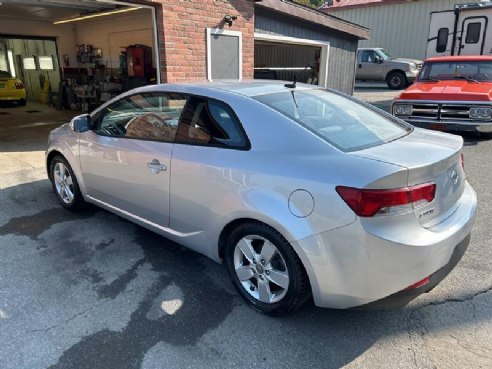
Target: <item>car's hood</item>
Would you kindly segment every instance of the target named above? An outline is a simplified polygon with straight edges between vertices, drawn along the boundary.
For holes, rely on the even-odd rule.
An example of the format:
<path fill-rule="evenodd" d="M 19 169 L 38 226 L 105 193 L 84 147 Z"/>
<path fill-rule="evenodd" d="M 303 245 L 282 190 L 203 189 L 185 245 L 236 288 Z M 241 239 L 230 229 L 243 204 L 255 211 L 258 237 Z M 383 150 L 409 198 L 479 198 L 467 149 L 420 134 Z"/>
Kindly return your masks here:
<path fill-rule="evenodd" d="M 389 61 L 396 62 L 405 63 L 409 63 L 422 64 L 423 62 L 424 61 L 414 59 L 400 58 L 394 58 L 396 59 L 392 59 Z"/>
<path fill-rule="evenodd" d="M 431 100 L 454 101 L 492 101 L 492 83 L 488 82 L 469 82 L 465 80 L 445 80 L 447 81 L 431 82 L 418 82 L 414 84 L 401 93 L 396 99 L 417 100 Z"/>

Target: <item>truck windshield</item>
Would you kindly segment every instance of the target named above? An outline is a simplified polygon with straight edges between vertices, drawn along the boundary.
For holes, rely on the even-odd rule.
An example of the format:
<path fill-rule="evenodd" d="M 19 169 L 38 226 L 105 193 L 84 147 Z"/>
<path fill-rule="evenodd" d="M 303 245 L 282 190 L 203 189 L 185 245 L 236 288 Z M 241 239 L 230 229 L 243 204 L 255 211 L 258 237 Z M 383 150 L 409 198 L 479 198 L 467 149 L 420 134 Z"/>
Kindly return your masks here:
<path fill-rule="evenodd" d="M 484 82 L 482 81 L 492 82 L 492 61 L 457 61 L 453 62 L 425 62 L 421 72 L 419 75 L 418 81 L 426 81 L 449 80 L 462 79 L 471 82 Z"/>
<path fill-rule="evenodd" d="M 362 105 L 355 100 L 335 92 L 318 89 L 300 89 L 289 91 L 261 95 L 252 97 L 298 123 L 332 145 L 345 152 L 354 151 L 379 145 L 395 140 L 406 135 L 412 130 L 411 126 L 384 113 Z"/>
<path fill-rule="evenodd" d="M 384 49 L 378 49 L 379 53 L 384 60 L 390 60 L 395 58 L 389 53 L 389 52 Z"/>

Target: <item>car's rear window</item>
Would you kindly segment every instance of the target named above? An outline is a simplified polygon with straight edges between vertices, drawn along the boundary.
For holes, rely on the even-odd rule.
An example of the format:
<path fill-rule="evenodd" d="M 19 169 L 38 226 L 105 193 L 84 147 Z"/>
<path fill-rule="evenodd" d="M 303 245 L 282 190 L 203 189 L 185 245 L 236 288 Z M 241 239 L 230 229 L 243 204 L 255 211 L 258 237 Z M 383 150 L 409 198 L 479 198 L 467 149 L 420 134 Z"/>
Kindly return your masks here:
<path fill-rule="evenodd" d="M 405 136 L 412 128 L 403 122 L 396 121 L 364 106 L 353 100 L 340 94 L 320 89 L 312 90 L 291 90 L 283 92 L 256 96 L 254 98 L 300 124 L 339 149 L 346 152 L 359 150 L 383 144 Z"/>
<path fill-rule="evenodd" d="M 12 78 L 11 74 L 10 73 L 6 71 L 0 70 L 0 77 L 3 78 Z"/>

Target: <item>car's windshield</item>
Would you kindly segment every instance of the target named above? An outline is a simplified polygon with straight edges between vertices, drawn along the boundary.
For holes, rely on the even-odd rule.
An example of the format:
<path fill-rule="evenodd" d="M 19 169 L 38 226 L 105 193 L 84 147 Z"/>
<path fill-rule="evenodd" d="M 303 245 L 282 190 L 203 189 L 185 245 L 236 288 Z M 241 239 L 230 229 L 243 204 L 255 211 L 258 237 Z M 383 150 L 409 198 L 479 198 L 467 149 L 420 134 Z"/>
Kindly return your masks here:
<path fill-rule="evenodd" d="M 420 81 L 454 80 L 459 79 L 467 80 L 470 82 L 475 82 L 492 81 L 492 61 L 457 61 L 453 62 L 425 62 L 418 79 Z"/>
<path fill-rule="evenodd" d="M 378 51 L 381 57 L 385 60 L 387 60 L 394 59 L 394 58 L 389 52 L 384 49 L 379 49 Z"/>
<path fill-rule="evenodd" d="M 412 130 L 411 126 L 391 118 L 387 118 L 373 110 L 369 109 L 354 101 L 337 93 L 319 89 L 314 90 L 295 90 L 256 96 L 255 99 L 265 104 L 297 122 L 339 149 L 348 152 L 375 146 L 392 141 L 405 135 Z"/>

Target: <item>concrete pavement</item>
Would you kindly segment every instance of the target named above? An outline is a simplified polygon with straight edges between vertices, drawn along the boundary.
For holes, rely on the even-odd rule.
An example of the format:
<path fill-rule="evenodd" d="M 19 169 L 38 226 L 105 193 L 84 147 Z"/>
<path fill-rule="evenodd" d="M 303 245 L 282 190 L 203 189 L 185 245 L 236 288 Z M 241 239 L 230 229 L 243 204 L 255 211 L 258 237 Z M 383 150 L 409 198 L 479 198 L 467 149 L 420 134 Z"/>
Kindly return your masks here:
<path fill-rule="evenodd" d="M 0 116 L 0 367 L 4 369 L 45 368 L 69 369 L 246 368 L 491 368 L 492 364 L 492 211 L 491 183 L 492 141 L 472 136 L 466 138 L 465 155 L 466 171 L 480 201 L 479 214 L 469 249 L 455 270 L 430 293 L 420 297 L 403 309 L 388 311 L 342 311 L 314 308 L 311 303 L 292 315 L 279 318 L 266 317 L 245 306 L 229 281 L 224 267 L 105 211 L 93 207 L 79 214 L 60 209 L 46 176 L 43 161 L 47 132 L 59 123 L 57 116 L 38 121 L 12 121 L 12 110 L 0 109 L 11 114 Z M 381 90 L 369 97 L 378 103 Z"/>

